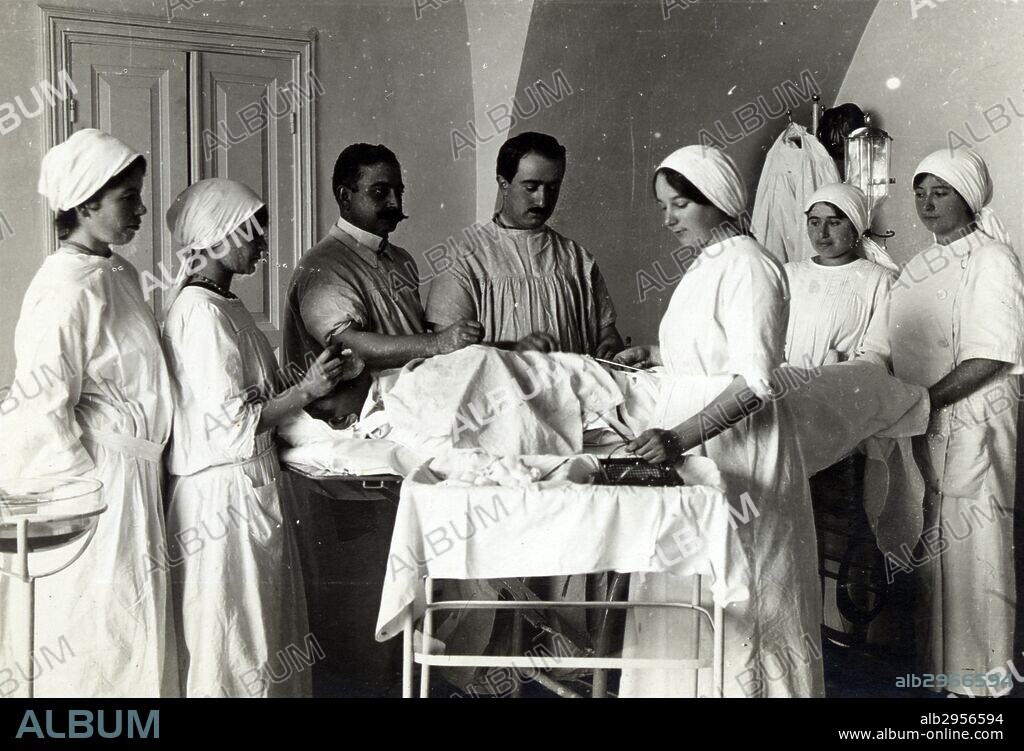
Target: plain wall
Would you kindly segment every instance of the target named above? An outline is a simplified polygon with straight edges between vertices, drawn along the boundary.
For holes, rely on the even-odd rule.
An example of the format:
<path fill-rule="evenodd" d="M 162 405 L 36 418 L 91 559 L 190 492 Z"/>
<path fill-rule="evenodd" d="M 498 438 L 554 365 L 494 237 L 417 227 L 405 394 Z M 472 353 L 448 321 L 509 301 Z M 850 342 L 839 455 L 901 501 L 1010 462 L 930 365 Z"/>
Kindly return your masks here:
<path fill-rule="evenodd" d="M 989 166 L 995 189 L 992 205 L 1007 226 L 1019 254 L 1022 249 L 1022 212 L 1024 205 L 1020 175 L 1024 174 L 1024 6 L 999 0 L 963 0 L 914 4 L 897 0 L 881 0 L 868 25 L 839 94 L 842 101 L 852 101 L 877 115 L 874 122 L 893 136 L 891 170 L 897 181 L 875 219 L 875 229 L 890 229 L 896 233 L 887 246 L 900 265 L 931 242 L 931 236 L 920 223 L 913 203 L 912 174 L 922 158 L 935 150 L 975 148 Z M 984 111 L 988 110 L 993 126 L 987 124 Z M 1001 119 L 999 105 L 1007 113 Z"/>

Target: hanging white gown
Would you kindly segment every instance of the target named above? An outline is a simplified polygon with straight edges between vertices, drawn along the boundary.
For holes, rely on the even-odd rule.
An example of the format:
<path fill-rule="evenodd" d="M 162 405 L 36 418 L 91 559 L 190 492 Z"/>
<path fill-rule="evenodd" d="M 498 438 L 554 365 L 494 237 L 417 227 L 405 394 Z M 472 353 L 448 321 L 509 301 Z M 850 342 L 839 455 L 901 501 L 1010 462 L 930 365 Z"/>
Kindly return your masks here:
<path fill-rule="evenodd" d="M 172 394 L 155 321 L 141 293 L 137 271 L 117 253 L 106 259 L 62 247 L 45 261 L 26 292 L 15 336 L 16 376 L 0 419 L 0 477 L 67 475 L 100 479 L 107 511 L 99 517 L 97 532 L 83 556 L 65 571 L 36 581 L 36 697 L 153 697 L 178 695 L 167 575 L 148 566 L 148 556 L 159 554 L 165 531 L 162 502 L 162 451 L 171 427 Z M 26 604 L 23 584 L 0 576 L 0 665 L 13 669 L 15 685 L 5 687 L 14 695 L 24 695 L 29 666 L 25 664 L 21 615 Z M 43 571 L 67 560 L 72 547 L 31 555 L 30 569 Z M 0 566 L 10 571 L 13 557 L 0 555 Z"/>
<path fill-rule="evenodd" d="M 720 467 L 730 503 L 738 511 L 737 528 L 753 576 L 750 600 L 726 608 L 724 696 L 808 697 L 825 695 L 820 640 L 821 609 L 816 541 L 808 487 L 794 426 L 785 402 L 768 401 L 759 411 L 706 443 L 706 454 Z M 672 428 L 700 411 L 739 374 L 757 395 L 765 395 L 777 368 L 783 363 L 789 295 L 783 270 L 752 237 L 737 237 L 708 247 L 686 272 L 674 292 L 658 332 L 662 360 L 668 372 L 652 427 Z M 628 617 L 624 655 L 638 657 L 694 657 L 691 642 L 693 615 L 638 609 Z M 621 689 L 622 696 L 692 696 L 692 671 L 624 670 Z M 631 577 L 630 600 L 690 601 L 692 578 L 670 573 Z M 706 626 L 701 631 L 701 653 L 711 655 L 710 633 Z M 709 671 L 701 670 L 700 694 L 710 694 Z M 706 583 L 702 603 L 712 606 Z M 752 501 L 758 516 L 748 509 Z"/>
<path fill-rule="evenodd" d="M 170 492 L 167 563 L 171 571 L 185 696 L 266 697 L 311 695 L 311 664 L 322 651 L 309 633 L 300 566 L 290 516 L 282 501 L 291 497 L 278 462 L 272 431 L 256 434 L 261 410 L 248 396 L 273 390 L 276 365 L 270 344 L 240 300 L 226 298 L 198 286 L 185 287 L 169 309 L 164 329 L 164 344 L 175 387 L 176 409 L 169 465 L 173 477 Z"/>
<path fill-rule="evenodd" d="M 751 229 L 756 238 L 782 263 L 806 260 L 815 254 L 807 234 L 805 210 L 806 202 L 820 186 L 841 182 L 835 163 L 819 140 L 801 125 L 790 123 L 769 150 L 760 175 L 751 222 Z"/>
<path fill-rule="evenodd" d="M 1003 676 L 1013 655 L 1016 596 L 1013 539 L 1018 385 L 1015 381 L 1024 370 L 1024 277 L 1013 249 L 977 231 L 946 246 L 934 244 L 911 259 L 894 285 L 886 326 L 889 341 L 873 326 L 866 345 L 891 357 L 894 376 L 929 388 L 967 359 L 982 358 L 1013 364 L 1010 372 L 943 410 L 925 435 L 915 440 L 915 451 L 926 485 L 923 543 L 914 555 L 892 557 L 886 566 L 897 576 L 913 573 L 921 596 L 916 618 L 922 671 L 935 674 L 982 673 L 1001 668 Z M 972 688 L 973 694 L 1006 693 L 1006 685 Z"/>

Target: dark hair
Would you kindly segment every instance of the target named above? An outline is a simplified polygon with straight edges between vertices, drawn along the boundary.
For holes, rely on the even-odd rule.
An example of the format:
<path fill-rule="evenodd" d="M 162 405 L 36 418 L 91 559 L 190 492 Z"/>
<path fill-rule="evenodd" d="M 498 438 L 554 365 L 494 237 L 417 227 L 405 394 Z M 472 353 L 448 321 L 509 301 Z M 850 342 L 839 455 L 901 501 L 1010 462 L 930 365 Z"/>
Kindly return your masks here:
<path fill-rule="evenodd" d="M 496 174 L 508 181 L 512 181 L 517 173 L 521 159 L 529 153 L 536 153 L 546 158 L 566 164 L 566 149 L 551 135 L 535 132 L 524 132 L 509 139 L 500 147 L 496 164 Z"/>
<path fill-rule="evenodd" d="M 146 158 L 140 155 L 134 159 L 122 170 L 114 175 L 91 196 L 74 208 L 66 210 L 58 210 L 54 222 L 60 241 L 65 239 L 79 226 L 77 211 L 78 206 L 93 205 L 99 203 L 106 193 L 119 187 L 140 172 L 144 174 L 147 168 Z"/>
<path fill-rule="evenodd" d="M 332 193 L 337 201 L 339 187 L 345 186 L 351 190 L 356 190 L 362 167 L 383 163 L 389 164 L 400 170 L 400 166 L 396 155 L 388 148 L 381 144 L 373 145 L 365 143 L 355 143 L 345 148 L 339 155 L 335 163 L 332 176 Z"/>
<path fill-rule="evenodd" d="M 845 155 L 845 138 L 853 131 L 866 125 L 865 113 L 856 105 L 851 103 L 845 103 L 826 110 L 822 115 L 816 135 L 833 159 L 843 159 Z"/>
<path fill-rule="evenodd" d="M 662 167 L 655 172 L 654 180 L 652 182 L 652 189 L 657 179 L 658 175 L 663 175 L 667 183 L 681 196 L 695 203 L 702 205 L 714 205 L 712 201 L 705 196 L 696 186 L 684 176 L 678 172 L 670 168 Z"/>
<path fill-rule="evenodd" d="M 254 213 L 253 218 L 260 228 L 262 228 L 269 224 L 269 211 L 268 206 L 264 205 Z"/>
<path fill-rule="evenodd" d="M 917 189 L 925 177 L 930 175 L 938 179 L 942 180 L 942 178 L 932 173 L 924 172 L 915 175 L 913 181 L 913 188 Z M 951 185 L 950 188 L 960 199 L 966 207 L 973 220 L 976 215 L 963 195 Z M 942 181 L 948 185 L 945 180 Z"/>
<path fill-rule="evenodd" d="M 815 201 L 808 210 L 804 212 L 805 217 L 810 217 L 810 212 L 814 206 L 820 203 L 824 204 L 830 207 L 838 213 L 839 217 L 852 222 L 849 216 L 841 208 L 830 202 L 822 200 L 823 201 Z"/>

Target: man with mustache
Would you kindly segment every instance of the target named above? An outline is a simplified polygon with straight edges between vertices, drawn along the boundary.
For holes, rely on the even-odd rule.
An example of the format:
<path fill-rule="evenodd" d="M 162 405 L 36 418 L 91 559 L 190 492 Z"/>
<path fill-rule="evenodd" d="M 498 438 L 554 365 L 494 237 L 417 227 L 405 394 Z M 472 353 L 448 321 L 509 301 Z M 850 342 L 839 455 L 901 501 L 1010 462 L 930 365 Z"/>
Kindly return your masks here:
<path fill-rule="evenodd" d="M 403 366 L 413 359 L 451 352 L 479 341 L 483 330 L 476 321 L 460 320 L 441 330 L 428 332 L 417 287 L 402 283 L 404 276 L 417 268 L 410 254 L 387 239 L 405 217 L 402 206 L 404 188 L 397 156 L 385 146 L 356 143 L 342 150 L 333 169 L 332 188 L 341 215 L 326 237 L 305 253 L 290 283 L 284 317 L 284 356 L 294 372 L 303 372 L 309 362 L 327 347 L 350 349 L 367 364 L 358 378 L 342 382 L 332 394 L 306 407 L 307 412 L 336 426 L 349 425 L 361 411 L 374 371 Z M 376 602 L 371 595 L 381 590 L 396 510 L 391 503 L 339 498 L 336 490 L 318 491 L 302 488 L 294 496 L 313 631 L 334 633 L 329 660 L 339 670 L 341 694 L 352 696 L 400 695 L 401 646 L 375 643 Z M 328 591 L 320 588 L 320 569 L 327 562 L 345 572 L 345 582 Z M 329 507 L 323 503 L 321 493 L 333 497 Z"/>
<path fill-rule="evenodd" d="M 501 208 L 473 239 L 457 249 L 456 256 L 432 283 L 427 306 L 427 321 L 436 326 L 446 326 L 463 319 L 474 319 L 483 324 L 485 342 L 509 348 L 572 352 L 610 358 L 624 347 L 615 325 L 616 313 L 604 280 L 593 257 L 586 249 L 546 225 L 556 206 L 566 164 L 565 149 L 553 136 L 527 131 L 505 141 L 497 157 L 497 181 L 501 194 Z"/>
<path fill-rule="evenodd" d="M 412 359 L 451 352 L 480 341 L 483 328 L 473 319 L 453 321 L 428 333 L 417 288 L 401 284 L 402 274 L 417 268 L 409 252 L 389 242 L 388 237 L 405 217 L 402 206 L 404 188 L 397 156 L 385 146 L 356 143 L 343 150 L 335 163 L 331 188 L 341 215 L 326 237 L 304 255 L 290 283 L 284 325 L 284 358 L 299 371 L 328 345 L 351 349 L 368 366 L 358 379 L 341 383 L 334 393 L 306 408 L 312 414 L 337 424 L 359 414 L 370 384 L 372 371 L 403 366 Z"/>

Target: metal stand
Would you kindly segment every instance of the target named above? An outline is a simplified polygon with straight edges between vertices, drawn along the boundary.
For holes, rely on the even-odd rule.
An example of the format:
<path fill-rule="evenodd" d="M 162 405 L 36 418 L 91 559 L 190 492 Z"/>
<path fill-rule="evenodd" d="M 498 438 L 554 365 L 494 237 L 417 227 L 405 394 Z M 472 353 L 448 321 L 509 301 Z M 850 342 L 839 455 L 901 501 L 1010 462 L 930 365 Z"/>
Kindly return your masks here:
<path fill-rule="evenodd" d="M 494 600 L 458 600 L 434 602 L 433 578 L 425 577 L 425 596 L 426 608 L 423 618 L 423 643 L 420 652 L 414 650 L 412 607 L 408 608 L 403 619 L 403 698 L 412 698 L 414 664 L 421 664 L 419 697 L 427 699 L 429 692 L 430 670 L 432 666 L 506 667 L 529 669 L 533 671 L 556 668 L 592 668 L 596 670 L 629 668 L 648 669 L 688 669 L 694 671 L 693 688 L 696 696 L 697 670 L 709 666 L 706 660 L 698 659 L 598 657 L 556 657 L 553 662 L 544 656 L 508 656 L 432 655 L 429 650 L 433 627 L 433 613 L 437 610 L 466 610 L 499 609 L 516 611 L 532 609 L 604 609 L 659 608 L 693 610 L 698 616 L 698 624 L 703 617 L 713 630 L 713 653 L 711 662 L 714 697 L 723 697 L 724 657 L 724 610 L 716 604 L 712 613 L 700 605 L 701 577 L 696 575 L 690 603 L 624 602 L 581 601 L 537 602 Z M 697 628 L 695 653 L 699 655 L 699 627 Z"/>
<path fill-rule="evenodd" d="M 29 572 L 28 519 L 20 519 L 17 523 L 17 543 L 18 577 L 28 586 L 28 605 L 26 609 L 26 623 L 28 664 L 28 699 L 34 698 L 34 681 L 35 677 L 34 660 L 35 583 Z"/>
<path fill-rule="evenodd" d="M 80 558 L 87 548 L 96 532 L 97 526 L 95 522 L 91 525 L 80 548 L 71 559 L 61 566 L 50 571 L 33 576 L 29 569 L 29 531 L 30 523 L 27 518 L 21 518 L 16 521 L 17 546 L 16 553 L 17 571 L 6 571 L 0 567 L 0 575 L 8 575 L 18 579 L 27 585 L 28 601 L 25 617 L 25 626 L 27 637 L 27 662 L 28 668 L 27 691 L 29 700 L 34 698 L 34 683 L 35 675 L 34 664 L 35 620 L 35 579 L 55 574 L 67 568 Z"/>

